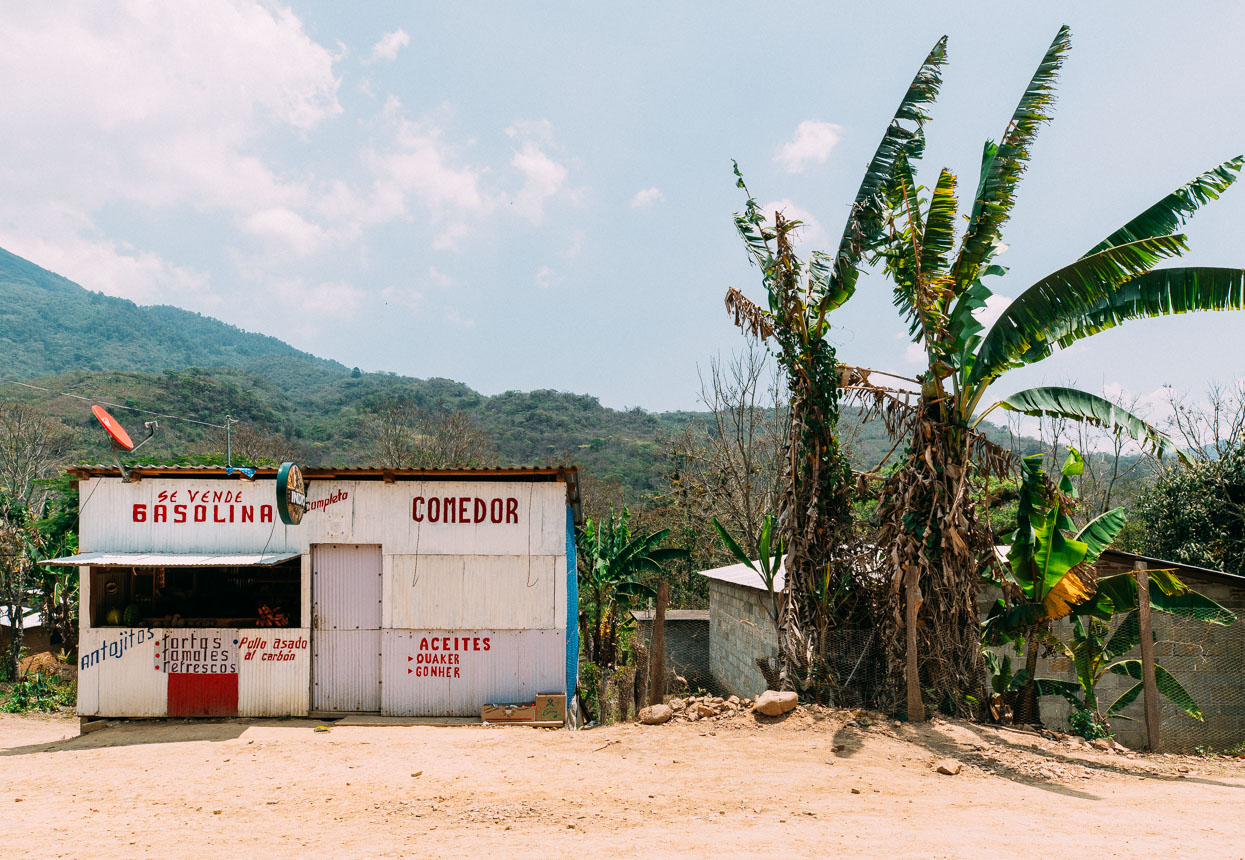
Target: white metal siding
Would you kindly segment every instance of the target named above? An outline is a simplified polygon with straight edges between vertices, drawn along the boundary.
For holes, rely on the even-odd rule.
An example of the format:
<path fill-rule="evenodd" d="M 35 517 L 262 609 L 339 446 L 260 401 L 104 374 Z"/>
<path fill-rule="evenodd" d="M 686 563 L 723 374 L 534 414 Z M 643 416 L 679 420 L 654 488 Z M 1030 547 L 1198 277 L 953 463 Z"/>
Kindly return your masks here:
<path fill-rule="evenodd" d="M 393 555 L 388 566 L 390 579 L 388 591 L 391 613 L 388 627 L 418 629 L 556 629 L 565 618 L 565 558 L 552 556 L 416 555 Z"/>
<path fill-rule="evenodd" d="M 311 633 L 310 628 L 273 628 L 258 630 L 237 630 L 232 633 L 245 644 L 259 640 L 261 644 L 259 648 L 238 646 L 238 711 L 240 716 L 289 716 L 306 715 L 309 704 L 310 641 Z M 291 642 L 296 644 L 301 641 L 305 647 L 276 647 Z M 288 655 L 294 659 L 279 659 Z"/>
<path fill-rule="evenodd" d="M 261 505 L 275 505 L 275 480 L 233 481 L 198 479 L 149 479 L 127 484 L 116 478 L 95 478 L 82 482 L 80 551 L 221 552 L 304 552 L 315 543 L 353 544 L 380 543 L 391 553 L 513 555 L 565 555 L 565 487 L 562 483 L 439 481 L 396 483 L 316 480 L 307 487 L 310 504 L 337 496 L 339 500 L 308 511 L 299 526 L 285 526 L 274 513 L 274 523 L 241 522 L 241 506 L 252 507 L 257 521 Z M 464 523 L 416 521 L 412 518 L 414 498 L 477 498 L 491 506 L 492 500 L 515 500 L 518 523 L 485 521 Z M 176 493 L 176 503 L 188 505 L 188 523 L 154 522 L 154 508 L 163 494 Z M 194 504 L 201 504 L 204 492 L 228 494 L 236 501 L 206 502 L 205 522 L 194 523 Z M 135 523 L 133 513 L 135 504 L 146 506 L 146 519 Z M 166 512 L 173 519 L 172 503 L 165 498 Z M 232 505 L 234 522 L 227 522 Z M 225 522 L 214 522 L 218 514 Z"/>
<path fill-rule="evenodd" d="M 382 689 L 381 713 L 396 716 L 478 716 L 484 703 L 531 701 L 537 693 L 563 691 L 565 687 L 565 634 L 560 630 L 387 630 L 383 632 Z M 449 652 L 458 657 L 459 676 L 446 678 L 419 677 L 419 654 L 442 653 L 440 649 L 420 651 L 420 644 L 427 638 L 451 639 Z M 471 640 L 489 638 L 489 650 L 475 650 L 470 647 L 453 649 L 453 637 Z"/>
<path fill-rule="evenodd" d="M 79 651 L 78 712 L 85 715 L 140 717 L 164 716 L 167 712 L 167 675 L 157 667 L 156 656 L 163 631 L 142 629 L 139 643 L 140 631 L 115 628 L 85 628 L 80 632 Z"/>
<path fill-rule="evenodd" d="M 382 578 L 382 560 L 379 546 L 330 545 L 313 547 L 312 701 L 314 709 L 334 711 L 374 711 L 380 709 L 380 637 Z"/>

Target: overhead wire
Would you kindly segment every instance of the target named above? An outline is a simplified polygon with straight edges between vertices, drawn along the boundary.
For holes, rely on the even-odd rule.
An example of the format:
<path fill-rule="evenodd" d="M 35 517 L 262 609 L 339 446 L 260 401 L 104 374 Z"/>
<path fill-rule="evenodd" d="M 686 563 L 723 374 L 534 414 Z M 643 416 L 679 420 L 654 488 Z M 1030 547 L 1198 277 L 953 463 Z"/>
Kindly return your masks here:
<path fill-rule="evenodd" d="M 218 429 L 227 429 L 227 424 L 218 424 L 171 414 L 166 414 L 131 406 L 111 402 L 68 392 L 60 391 L 14 380 L 0 381 L 0 384 L 10 384 L 93 403 L 95 403 L 117 409 L 123 409 L 153 416 L 157 418 L 177 420 Z"/>

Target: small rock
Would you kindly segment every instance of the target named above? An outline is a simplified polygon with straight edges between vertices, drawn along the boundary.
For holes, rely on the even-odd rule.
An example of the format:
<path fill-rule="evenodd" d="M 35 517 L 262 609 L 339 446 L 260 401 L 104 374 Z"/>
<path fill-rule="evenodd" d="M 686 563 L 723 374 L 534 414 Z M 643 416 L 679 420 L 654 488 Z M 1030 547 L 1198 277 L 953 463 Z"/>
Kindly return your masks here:
<path fill-rule="evenodd" d="M 791 711 L 798 705 L 798 695 L 793 691 L 780 692 L 767 690 L 756 700 L 755 711 L 767 716 L 777 716 Z"/>
<path fill-rule="evenodd" d="M 670 705 L 660 704 L 644 707 L 639 713 L 639 720 L 642 724 L 651 725 L 657 725 L 662 724 L 670 720 L 674 713 L 674 709 Z"/>
<path fill-rule="evenodd" d="M 715 716 L 720 712 L 718 708 L 711 704 L 704 702 L 698 702 L 693 710 L 702 717 L 711 717 Z"/>
<path fill-rule="evenodd" d="M 1092 746 L 1098 749 L 1110 751 L 1112 748 L 1112 741 L 1108 738 L 1096 738 L 1091 742 Z"/>
<path fill-rule="evenodd" d="M 674 711 L 682 711 L 686 708 L 687 704 L 685 700 L 678 698 L 672 698 L 668 704 Z"/>
<path fill-rule="evenodd" d="M 726 701 L 731 704 L 738 707 L 741 703 L 741 699 L 736 695 L 731 695 Z"/>
<path fill-rule="evenodd" d="M 852 794 L 860 794 L 861 792 L 858 788 L 853 788 L 850 790 Z"/>
<path fill-rule="evenodd" d="M 1127 747 L 1123 745 L 1118 742 L 1113 740 L 1112 742 L 1113 746 L 1112 748 L 1117 752 L 1126 753 L 1130 751 Z"/>
<path fill-rule="evenodd" d="M 952 759 L 945 759 L 938 762 L 936 766 L 936 771 L 941 774 L 948 775 L 956 775 L 961 772 L 962 766 L 960 762 Z"/>

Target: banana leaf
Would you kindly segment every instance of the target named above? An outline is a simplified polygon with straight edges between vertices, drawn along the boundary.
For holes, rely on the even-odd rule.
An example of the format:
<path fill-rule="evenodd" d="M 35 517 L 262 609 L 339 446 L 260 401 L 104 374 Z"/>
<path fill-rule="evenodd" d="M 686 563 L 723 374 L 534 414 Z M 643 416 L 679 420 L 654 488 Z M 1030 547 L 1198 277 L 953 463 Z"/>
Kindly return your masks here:
<path fill-rule="evenodd" d="M 1157 428 L 1117 404 L 1091 393 L 1067 387 L 1050 386 L 1029 389 L 1013 394 L 995 404 L 1005 409 L 1035 417 L 1056 416 L 1092 423 L 1112 431 L 1125 433 L 1160 457 L 1176 447 L 1174 443 Z"/>
<path fill-rule="evenodd" d="M 1015 191 L 1029 159 L 1031 146 L 1042 123 L 1050 120 L 1049 110 L 1054 100 L 1055 81 L 1070 43 L 1070 29 L 1064 25 L 1059 30 L 1030 81 L 1013 114 L 1003 138 L 997 146 L 987 142 L 983 155 L 980 185 L 969 217 L 969 223 L 954 269 L 956 282 L 968 283 L 977 278 L 978 270 L 988 262 L 1015 201 Z"/>
<path fill-rule="evenodd" d="M 1245 163 L 1245 156 L 1237 156 L 1202 174 L 1165 197 L 1133 219 L 1087 252 L 1086 257 L 1106 248 L 1153 236 L 1170 234 L 1185 223 L 1201 206 L 1215 199 L 1238 179 L 1238 175 Z"/>
<path fill-rule="evenodd" d="M 1158 692 L 1174 704 L 1190 717 L 1199 721 L 1204 721 L 1204 716 L 1196 702 L 1177 680 L 1164 667 L 1155 665 L 1155 678 Z M 1108 671 L 1114 674 L 1130 677 L 1138 681 L 1142 680 L 1142 664 L 1140 660 L 1124 660 L 1111 665 Z"/>

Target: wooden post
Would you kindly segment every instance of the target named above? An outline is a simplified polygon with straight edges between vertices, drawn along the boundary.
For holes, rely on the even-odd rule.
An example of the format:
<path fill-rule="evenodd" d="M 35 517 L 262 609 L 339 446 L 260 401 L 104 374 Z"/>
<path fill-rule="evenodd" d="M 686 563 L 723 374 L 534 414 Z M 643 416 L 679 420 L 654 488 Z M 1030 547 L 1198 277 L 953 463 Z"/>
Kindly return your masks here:
<path fill-rule="evenodd" d="M 669 583 L 663 580 L 658 583 L 655 616 L 653 620 L 651 647 L 651 669 L 649 677 L 649 704 L 661 704 L 664 700 L 666 684 L 666 673 L 664 635 L 665 619 L 669 598 Z"/>
<path fill-rule="evenodd" d="M 918 665 L 917 624 L 917 612 L 920 600 L 917 579 L 917 570 L 915 566 L 910 566 L 904 571 L 905 603 L 906 662 L 907 719 L 912 722 L 924 722 L 926 717 L 921 691 Z"/>
<path fill-rule="evenodd" d="M 1154 647 L 1149 596 L 1149 575 L 1144 562 L 1139 561 L 1135 563 L 1138 596 L 1138 618 L 1140 630 L 1144 708 L 1148 745 L 1150 752 L 1158 752 L 1160 745 L 1160 724 L 1158 694 L 1155 673 Z"/>

